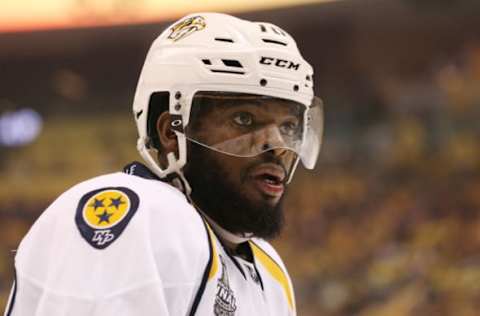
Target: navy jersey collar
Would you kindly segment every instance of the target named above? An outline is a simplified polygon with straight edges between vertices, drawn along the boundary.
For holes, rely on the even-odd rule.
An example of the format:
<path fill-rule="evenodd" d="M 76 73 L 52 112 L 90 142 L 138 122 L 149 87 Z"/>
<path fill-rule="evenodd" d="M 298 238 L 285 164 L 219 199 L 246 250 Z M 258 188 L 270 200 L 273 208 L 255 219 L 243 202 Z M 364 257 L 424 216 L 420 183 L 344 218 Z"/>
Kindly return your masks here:
<path fill-rule="evenodd" d="M 157 180 L 161 180 L 158 176 L 153 173 L 150 169 L 140 162 L 134 161 L 125 166 L 122 171 L 127 174 L 141 177 L 146 179 Z"/>

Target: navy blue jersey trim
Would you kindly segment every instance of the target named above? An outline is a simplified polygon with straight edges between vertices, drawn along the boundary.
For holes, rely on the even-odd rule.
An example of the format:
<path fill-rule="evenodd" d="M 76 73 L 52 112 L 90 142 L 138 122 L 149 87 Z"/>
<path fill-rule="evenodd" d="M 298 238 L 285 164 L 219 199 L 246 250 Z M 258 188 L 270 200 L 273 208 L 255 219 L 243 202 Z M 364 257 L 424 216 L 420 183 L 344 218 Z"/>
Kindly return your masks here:
<path fill-rule="evenodd" d="M 238 269 L 246 281 L 247 279 L 246 275 L 245 273 L 241 267 L 240 263 L 235 258 L 228 250 L 228 249 L 223 243 L 220 238 L 217 238 L 225 251 L 225 252 L 230 259 Z"/>
<path fill-rule="evenodd" d="M 202 297 L 205 290 L 212 264 L 214 259 L 213 256 L 213 242 L 209 233 L 208 230 L 207 224 L 206 224 L 204 219 L 202 218 L 209 245 L 210 257 L 208 262 L 205 268 L 202 279 L 199 289 L 198 289 L 190 311 L 189 316 L 194 316 Z"/>
<path fill-rule="evenodd" d="M 254 261 L 253 265 L 259 280 L 262 291 L 264 291 L 264 287 L 262 278 L 260 273 L 259 270 L 258 270 L 256 265 Z"/>
<path fill-rule="evenodd" d="M 139 162 L 135 161 L 133 161 L 124 167 L 123 170 L 124 173 L 141 177 L 146 179 L 159 180 L 161 179 L 151 171 L 143 164 Z"/>
<path fill-rule="evenodd" d="M 247 279 L 247 278 L 244 271 L 243 270 L 235 257 L 230 254 L 231 253 L 226 252 L 228 256 L 233 262 L 235 265 L 239 270 L 243 276 L 246 281 Z"/>
<path fill-rule="evenodd" d="M 8 310 L 5 316 L 10 316 L 13 310 L 13 309 L 15 302 L 17 291 L 17 282 L 16 269 L 14 272 L 14 279 L 13 292 L 11 297 L 8 303 Z"/>

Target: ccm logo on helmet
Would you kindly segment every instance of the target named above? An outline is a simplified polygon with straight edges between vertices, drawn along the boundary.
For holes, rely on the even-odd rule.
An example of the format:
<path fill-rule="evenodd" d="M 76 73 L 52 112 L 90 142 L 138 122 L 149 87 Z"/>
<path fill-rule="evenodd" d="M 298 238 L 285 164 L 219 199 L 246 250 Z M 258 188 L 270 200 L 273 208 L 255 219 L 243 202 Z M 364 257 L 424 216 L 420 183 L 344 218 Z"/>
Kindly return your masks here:
<path fill-rule="evenodd" d="M 300 63 L 295 63 L 291 61 L 276 58 L 272 57 L 268 57 L 262 56 L 260 60 L 260 63 L 266 65 L 274 65 L 278 67 L 283 68 L 298 70 Z"/>

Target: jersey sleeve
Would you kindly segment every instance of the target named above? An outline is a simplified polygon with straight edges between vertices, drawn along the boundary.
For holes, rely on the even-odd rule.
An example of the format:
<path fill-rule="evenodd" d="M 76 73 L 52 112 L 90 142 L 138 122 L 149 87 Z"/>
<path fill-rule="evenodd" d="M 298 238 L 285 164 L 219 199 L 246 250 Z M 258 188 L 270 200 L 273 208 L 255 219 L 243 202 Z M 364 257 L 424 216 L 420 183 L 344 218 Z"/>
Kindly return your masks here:
<path fill-rule="evenodd" d="M 99 299 L 92 299 L 63 295 L 52 290 L 44 288 L 25 277 L 19 277 L 16 282 L 17 289 L 11 306 L 7 307 L 6 316 L 49 316 L 58 315 L 81 316 L 87 315 L 96 316 L 126 316 L 143 315 L 148 316 L 167 315 L 172 315 L 169 311 L 167 307 L 166 297 L 161 282 L 153 282 L 130 289 Z"/>

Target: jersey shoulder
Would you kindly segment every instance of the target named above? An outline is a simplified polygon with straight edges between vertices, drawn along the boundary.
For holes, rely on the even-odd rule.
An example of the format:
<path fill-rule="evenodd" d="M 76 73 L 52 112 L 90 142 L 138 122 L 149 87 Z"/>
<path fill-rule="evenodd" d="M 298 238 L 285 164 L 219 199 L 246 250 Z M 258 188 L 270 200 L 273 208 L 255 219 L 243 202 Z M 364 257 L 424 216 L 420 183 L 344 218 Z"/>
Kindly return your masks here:
<path fill-rule="evenodd" d="M 17 274 L 45 287 L 66 295 L 85 296 L 94 298 L 104 293 L 130 288 L 159 279 L 167 286 L 171 284 L 192 284 L 201 278 L 206 263 L 209 259 L 208 237 L 202 218 L 177 189 L 158 180 L 150 180 L 122 173 L 114 173 L 97 177 L 75 185 L 57 198 L 42 214 L 32 227 L 21 243 L 16 256 L 16 264 Z"/>
<path fill-rule="evenodd" d="M 104 234 L 105 230 L 116 231 L 119 237 L 126 229 L 152 233 L 159 232 L 165 237 L 187 237 L 189 234 L 182 234 L 183 229 L 205 230 L 202 219 L 180 191 L 168 184 L 157 180 L 152 180 L 117 172 L 96 177 L 82 182 L 69 189 L 62 194 L 45 210 L 32 228 L 33 230 L 52 225 L 59 226 L 65 223 L 65 229 L 71 229 L 72 218 L 83 238 L 95 248 L 102 249 L 115 241 L 107 236 L 102 239 L 100 233 Z M 92 234 L 97 236 L 96 240 L 92 241 Z"/>

